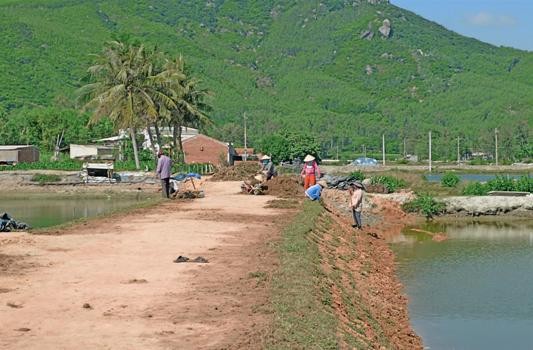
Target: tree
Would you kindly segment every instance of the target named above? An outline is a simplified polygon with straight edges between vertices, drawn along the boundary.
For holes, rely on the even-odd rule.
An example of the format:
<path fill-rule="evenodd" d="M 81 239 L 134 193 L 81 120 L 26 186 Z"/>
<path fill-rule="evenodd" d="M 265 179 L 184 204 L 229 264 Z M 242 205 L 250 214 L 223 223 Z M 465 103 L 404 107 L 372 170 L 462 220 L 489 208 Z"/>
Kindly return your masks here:
<path fill-rule="evenodd" d="M 320 158 L 320 144 L 312 135 L 302 133 L 280 132 L 282 133 L 273 134 L 264 138 L 261 142 L 259 147 L 262 153 L 267 154 L 272 156 L 274 162 L 286 161 L 290 161 L 296 158 L 303 159 L 308 154 L 312 154 L 318 161 Z"/>
<path fill-rule="evenodd" d="M 91 122 L 95 122 L 107 115 L 113 123 L 116 129 L 129 129 L 134 153 L 136 168 L 140 168 L 138 149 L 136 138 L 137 127 L 149 125 L 158 118 L 158 106 L 165 106 L 165 108 L 175 108 L 176 106 L 173 101 L 162 88 L 163 82 L 155 77 L 157 72 L 156 59 L 157 52 L 148 50 L 142 45 L 134 44 L 128 44 L 118 41 L 112 41 L 105 44 L 102 54 L 95 56 L 96 62 L 93 66 L 89 67 L 88 72 L 93 82 L 82 87 L 79 91 L 80 99 L 85 102 L 85 107 L 93 110 Z"/>
<path fill-rule="evenodd" d="M 167 89 L 168 94 L 174 103 L 174 107 L 167 110 L 166 106 L 162 106 L 161 110 L 168 123 L 173 129 L 173 145 L 179 161 L 183 161 L 183 148 L 181 135 L 183 126 L 202 127 L 212 123 L 206 113 L 211 108 L 205 101 L 206 97 L 210 94 L 208 90 L 199 87 L 200 81 L 187 75 L 185 71 L 185 63 L 183 57 L 179 56 L 175 60 L 166 62 L 164 71 L 158 77 L 163 84 Z"/>
<path fill-rule="evenodd" d="M 112 127 L 110 122 L 107 118 L 101 119 L 99 122 L 91 124 L 87 129 L 87 124 L 89 121 L 89 115 L 70 108 L 46 107 L 41 108 L 23 109 L 11 114 L 9 118 L 0 118 L 0 122 L 3 126 L 0 130 L 0 137 L 1 143 L 10 144 L 31 144 L 39 146 L 43 150 L 51 151 L 57 146 L 65 145 L 71 143 L 86 143 L 92 140 L 108 136 L 112 131 Z M 58 144 L 60 138 L 62 142 Z"/>

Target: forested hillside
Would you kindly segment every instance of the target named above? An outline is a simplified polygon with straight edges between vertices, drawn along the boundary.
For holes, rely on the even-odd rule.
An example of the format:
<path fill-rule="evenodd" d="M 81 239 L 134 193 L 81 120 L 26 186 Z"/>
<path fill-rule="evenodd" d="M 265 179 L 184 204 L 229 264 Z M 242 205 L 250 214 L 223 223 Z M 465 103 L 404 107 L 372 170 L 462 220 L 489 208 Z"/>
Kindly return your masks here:
<path fill-rule="evenodd" d="M 0 114 L 8 117 L 46 106 L 72 109 L 76 89 L 83 84 L 92 54 L 100 52 L 104 42 L 112 38 L 128 36 L 154 45 L 171 54 L 183 53 L 193 71 L 213 93 L 211 114 L 216 126 L 207 132 L 228 141 L 241 142 L 243 112 L 247 115 L 251 142 L 257 144 L 264 135 L 283 129 L 313 133 L 323 143 L 324 157 L 335 156 L 337 148 L 348 156 L 361 150 L 363 143 L 369 150 L 381 148 L 381 135 L 385 134 L 388 151 L 399 153 L 406 152 L 427 156 L 427 132 L 433 130 L 435 154 L 443 159 L 455 159 L 457 138 L 461 137 L 461 150 L 490 152 L 493 148 L 495 127 L 499 129 L 502 156 L 515 159 L 531 157 L 533 116 L 533 53 L 493 46 L 464 37 L 382 0 L 324 0 L 320 1 L 272 0 L 161 0 L 157 1 L 93 0 L 0 0 Z"/>

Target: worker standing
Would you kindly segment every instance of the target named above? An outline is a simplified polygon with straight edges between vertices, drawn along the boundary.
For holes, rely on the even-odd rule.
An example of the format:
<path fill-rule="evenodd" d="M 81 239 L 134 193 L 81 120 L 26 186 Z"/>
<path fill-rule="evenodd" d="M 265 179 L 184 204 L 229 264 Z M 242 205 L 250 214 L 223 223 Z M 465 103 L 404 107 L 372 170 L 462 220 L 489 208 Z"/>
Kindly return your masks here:
<path fill-rule="evenodd" d="M 266 155 L 264 155 L 261 159 L 261 170 L 264 175 L 265 175 L 266 179 L 266 180 L 270 180 L 271 178 L 276 176 L 277 174 L 275 167 L 272 161 L 270 156 Z"/>
<path fill-rule="evenodd" d="M 311 155 L 307 155 L 304 159 L 304 163 L 303 168 L 301 172 L 301 176 L 304 177 L 304 190 L 306 190 L 310 187 L 316 184 L 316 179 L 320 177 L 320 170 L 315 160 L 315 158 Z"/>
<path fill-rule="evenodd" d="M 354 222 L 351 226 L 358 229 L 362 229 L 362 219 L 361 214 L 362 212 L 363 198 L 365 187 L 361 182 L 357 181 L 350 186 L 349 191 L 350 197 L 349 206 L 352 212 Z"/>
<path fill-rule="evenodd" d="M 166 156 L 161 149 L 158 153 L 158 161 L 157 168 L 156 172 L 161 181 L 162 189 L 162 195 L 165 199 L 170 197 L 170 183 L 169 185 L 170 180 L 172 164 L 172 160 L 167 156 Z"/>

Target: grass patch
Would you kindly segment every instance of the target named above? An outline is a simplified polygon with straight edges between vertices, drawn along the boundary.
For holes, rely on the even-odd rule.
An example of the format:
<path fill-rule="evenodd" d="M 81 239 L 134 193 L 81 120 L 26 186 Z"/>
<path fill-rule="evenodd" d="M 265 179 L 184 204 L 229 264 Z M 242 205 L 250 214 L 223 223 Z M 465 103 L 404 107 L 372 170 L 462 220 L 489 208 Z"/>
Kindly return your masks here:
<path fill-rule="evenodd" d="M 286 209 L 291 209 L 298 208 L 299 206 L 299 202 L 298 200 L 288 199 L 274 199 L 276 200 L 271 200 L 267 202 L 265 207 L 267 208 Z"/>
<path fill-rule="evenodd" d="M 34 182 L 38 182 L 39 184 L 43 184 L 51 182 L 59 182 L 61 181 L 61 177 L 59 175 L 55 174 L 34 174 L 30 180 L 30 181 Z"/>
<path fill-rule="evenodd" d="M 320 265 L 320 253 L 316 244 L 306 237 L 314 228 L 318 218 L 324 209 L 319 203 L 306 201 L 301 211 L 291 224 L 285 228 L 279 248 L 280 268 L 273 278 L 272 285 L 273 292 L 272 299 L 274 310 L 274 322 L 272 331 L 266 342 L 266 349 L 337 349 L 339 344 L 336 337 L 338 322 L 331 309 L 331 299 L 330 290 L 324 284 L 326 279 Z"/>
<path fill-rule="evenodd" d="M 262 271 L 255 271 L 257 272 L 253 272 L 249 273 L 249 278 L 253 279 L 257 279 L 258 282 L 263 282 L 267 280 L 268 276 L 268 275 L 266 272 Z"/>

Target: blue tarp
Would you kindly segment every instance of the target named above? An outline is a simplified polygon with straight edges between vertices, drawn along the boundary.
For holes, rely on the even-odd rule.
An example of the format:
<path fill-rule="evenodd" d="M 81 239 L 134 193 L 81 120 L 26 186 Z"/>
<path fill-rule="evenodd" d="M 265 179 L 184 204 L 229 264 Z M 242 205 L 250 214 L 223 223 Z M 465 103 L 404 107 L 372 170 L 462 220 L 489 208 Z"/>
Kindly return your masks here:
<path fill-rule="evenodd" d="M 201 175 L 200 174 L 191 172 L 192 173 L 186 173 L 188 174 L 182 173 L 175 174 L 170 178 L 178 181 L 182 181 L 188 178 L 192 178 L 201 179 Z"/>
<path fill-rule="evenodd" d="M 373 158 L 362 157 L 355 159 L 352 163 L 353 165 L 366 166 L 374 166 L 378 165 L 378 161 L 375 159 Z"/>

